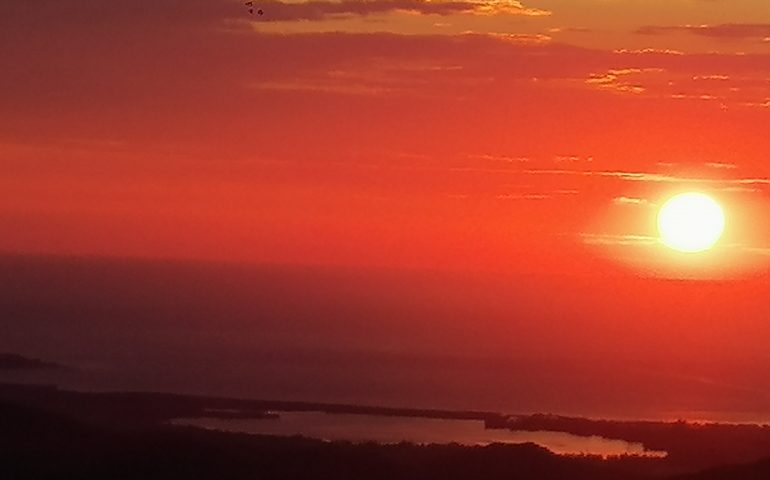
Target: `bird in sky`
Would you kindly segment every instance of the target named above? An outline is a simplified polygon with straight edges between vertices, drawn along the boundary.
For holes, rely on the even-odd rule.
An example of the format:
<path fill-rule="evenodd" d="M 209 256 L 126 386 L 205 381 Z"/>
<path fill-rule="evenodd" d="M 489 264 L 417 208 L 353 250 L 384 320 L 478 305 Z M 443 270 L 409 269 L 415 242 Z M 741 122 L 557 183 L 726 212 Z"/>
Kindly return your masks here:
<path fill-rule="evenodd" d="M 254 6 L 254 2 L 252 1 L 248 1 L 244 3 L 248 7 L 248 12 L 253 15 L 255 12 Z M 261 16 L 265 13 L 262 9 L 258 9 L 257 8 L 256 13 Z"/>

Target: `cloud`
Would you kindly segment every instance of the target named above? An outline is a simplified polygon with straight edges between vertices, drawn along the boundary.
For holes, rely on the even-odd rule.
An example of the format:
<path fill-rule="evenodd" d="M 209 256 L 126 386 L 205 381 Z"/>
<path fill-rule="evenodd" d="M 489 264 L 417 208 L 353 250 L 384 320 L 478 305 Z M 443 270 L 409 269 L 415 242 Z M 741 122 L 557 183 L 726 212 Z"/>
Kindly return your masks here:
<path fill-rule="evenodd" d="M 259 90 L 289 91 L 371 96 L 392 95 L 428 95 L 431 93 L 422 88 L 430 77 L 435 85 L 447 81 L 459 85 L 463 83 L 463 66 L 433 62 L 427 59 L 423 61 L 401 60 L 384 61 L 380 58 L 375 58 L 360 65 L 340 65 L 334 68 L 321 70 L 316 72 L 309 72 L 298 78 L 252 82 L 248 84 L 249 88 Z"/>
<path fill-rule="evenodd" d="M 692 79 L 696 81 L 728 81 L 732 78 L 731 77 L 726 75 L 701 75 L 697 76 L 694 76 Z"/>
<path fill-rule="evenodd" d="M 770 36 L 770 24 L 729 24 L 709 25 L 705 24 L 703 25 L 658 26 L 650 25 L 642 27 L 636 30 L 636 33 L 646 35 L 665 35 L 675 33 L 688 33 L 701 36 L 719 39 L 733 40 L 756 39 L 763 40 Z"/>
<path fill-rule="evenodd" d="M 548 32 L 551 33 L 592 33 L 596 30 L 590 28 L 582 27 L 555 27 L 549 29 Z"/>
<path fill-rule="evenodd" d="M 752 253 L 763 256 L 770 256 L 770 247 L 756 247 L 741 245 L 736 246 L 736 247 L 748 253 Z"/>
<path fill-rule="evenodd" d="M 621 196 L 613 199 L 614 203 L 622 205 L 645 205 L 649 203 L 646 199 L 634 197 Z"/>
<path fill-rule="evenodd" d="M 571 196 L 580 194 L 580 190 L 570 189 L 557 189 L 553 190 L 540 192 L 518 193 L 509 193 L 496 195 L 495 198 L 499 200 L 546 200 L 562 196 Z"/>
<path fill-rule="evenodd" d="M 494 14 L 500 13 L 517 14 L 532 16 L 548 16 L 552 14 L 552 12 L 543 9 L 527 7 L 517 0 L 476 0 L 478 7 L 475 11 L 479 13 Z"/>
<path fill-rule="evenodd" d="M 623 69 L 614 69 L 598 74 L 592 74 L 585 81 L 586 84 L 599 88 L 612 90 L 622 92 L 639 94 L 645 92 L 646 88 L 639 83 L 628 82 L 626 79 L 650 73 L 655 74 L 663 72 L 661 68 L 625 68 Z"/>
<path fill-rule="evenodd" d="M 683 56 L 684 52 L 677 50 L 669 49 L 665 49 L 646 48 L 642 49 L 618 49 L 613 51 L 618 54 L 629 55 L 666 55 Z"/>
<path fill-rule="evenodd" d="M 553 197 L 553 195 L 545 193 L 528 193 L 524 194 L 504 194 L 496 195 L 496 198 L 500 200 L 544 200 L 549 199 Z"/>
<path fill-rule="evenodd" d="M 638 130 L 634 114 L 652 117 L 660 105 L 643 103 L 653 94 L 649 83 L 663 84 L 675 75 L 692 83 L 695 76 L 726 75 L 731 81 L 699 81 L 698 95 L 736 86 L 735 81 L 749 78 L 761 92 L 743 97 L 761 105 L 769 99 L 763 82 L 770 74 L 770 55 L 686 55 L 618 53 L 551 42 L 519 42 L 492 35 L 415 35 L 387 33 L 266 33 L 250 29 L 236 33 L 222 28 L 225 19 L 246 16 L 239 2 L 139 0 L 123 7 L 113 3 L 75 1 L 62 4 L 57 16 L 20 1 L 10 1 L 11 15 L 0 18 L 0 55 L 15 67 L 0 75 L 0 131 L 50 138 L 74 136 L 100 138 L 119 136 L 130 144 L 173 143 L 202 156 L 210 138 L 217 138 L 218 149 L 238 153 L 252 151 L 278 158 L 299 156 L 288 132 L 302 131 L 302 140 L 322 157 L 336 155 L 341 148 L 351 150 L 385 142 L 394 149 L 425 150 L 442 159 L 449 154 L 490 153 L 511 157 L 552 158 L 560 153 L 606 158 L 626 152 L 630 140 L 639 148 L 620 168 L 645 170 L 640 157 L 656 158 L 661 122 L 649 121 L 650 129 Z M 645 93 L 628 100 L 584 80 L 609 73 L 625 84 L 644 86 Z M 694 107 L 687 101 L 666 103 L 674 117 Z M 678 127 L 705 137 L 702 122 L 688 121 Z M 748 136 L 756 122 L 733 127 L 738 136 Z M 500 158 L 497 166 L 512 169 L 519 162 Z M 734 157 L 711 155 L 708 161 Z M 674 92 L 691 93 L 695 90 L 677 88 Z"/>
<path fill-rule="evenodd" d="M 623 234 L 607 234 L 581 233 L 579 235 L 583 242 L 590 245 L 608 245 L 631 246 L 649 246 L 657 244 L 658 242 L 657 238 L 645 235 Z"/>
<path fill-rule="evenodd" d="M 539 34 L 506 33 L 486 33 L 485 36 L 508 42 L 520 44 L 539 44 L 551 42 L 553 38 L 547 35 Z M 477 34 L 477 32 L 468 31 L 463 33 L 471 35 Z"/>
<path fill-rule="evenodd" d="M 510 164 L 523 163 L 527 163 L 532 161 L 530 157 L 519 156 L 497 155 L 489 154 L 473 154 L 468 156 L 469 159 L 489 161 L 494 162 L 498 162 Z"/>
<path fill-rule="evenodd" d="M 751 67 L 739 64 L 746 55 L 646 55 L 627 52 L 615 51 L 625 57 L 625 67 L 593 72 L 582 81 L 589 87 L 601 90 L 632 94 L 642 94 L 650 98 L 663 98 L 696 101 L 716 101 L 723 110 L 733 107 L 762 107 L 766 97 L 768 73 L 753 69 L 763 69 L 759 66 Z M 749 56 L 758 61 L 760 56 Z"/>
<path fill-rule="evenodd" d="M 615 178 L 627 181 L 638 182 L 667 183 L 695 183 L 732 186 L 763 185 L 770 185 L 770 178 L 746 178 L 718 179 L 687 177 L 681 177 L 672 175 L 649 172 L 613 171 L 608 170 L 602 171 L 570 170 L 564 169 L 528 169 L 524 173 L 536 175 L 551 175 L 596 177 Z"/>
<path fill-rule="evenodd" d="M 484 15 L 503 14 L 533 16 L 550 15 L 548 11 L 524 6 L 517 0 L 455 0 L 439 1 L 417 0 L 350 0 L 330 1 L 313 0 L 302 2 L 288 2 L 278 1 L 268 2 L 263 6 L 264 14 L 258 18 L 259 22 L 300 21 L 316 21 L 399 12 L 406 12 L 415 14 L 447 16 L 457 14 L 467 14 Z"/>
<path fill-rule="evenodd" d="M 736 169 L 738 168 L 736 164 L 732 163 L 724 162 L 708 162 L 704 164 L 710 168 L 726 170 L 731 170 Z"/>
<path fill-rule="evenodd" d="M 248 85 L 255 90 L 278 91 L 311 92 L 332 94 L 351 95 L 376 96 L 398 93 L 395 89 L 387 86 L 380 86 L 363 82 L 346 82 L 334 81 L 328 78 L 319 78 L 315 79 L 300 79 L 285 81 L 270 81 L 258 82 Z"/>
<path fill-rule="evenodd" d="M 570 163 L 589 162 L 593 162 L 593 157 L 589 156 L 585 157 L 578 155 L 556 155 L 553 160 L 557 163 Z"/>

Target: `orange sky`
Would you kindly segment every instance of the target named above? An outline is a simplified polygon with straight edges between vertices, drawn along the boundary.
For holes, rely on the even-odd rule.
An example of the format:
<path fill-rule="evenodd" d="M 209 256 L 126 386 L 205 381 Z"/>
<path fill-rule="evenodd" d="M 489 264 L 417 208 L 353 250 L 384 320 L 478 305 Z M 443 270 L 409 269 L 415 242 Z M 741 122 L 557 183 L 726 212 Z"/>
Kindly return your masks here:
<path fill-rule="evenodd" d="M 257 2 L 264 16 L 249 15 L 242 3 L 228 0 L 41 1 L 9 0 L 0 7 L 0 251 L 474 269 L 499 269 L 516 272 L 578 272 L 609 264 L 688 276 L 707 270 L 719 276 L 761 268 L 770 257 L 770 228 L 760 220 L 768 217 L 770 90 L 770 11 L 764 0 L 507 0 L 438 1 L 406 0 Z M 655 242 L 655 209 L 667 196 L 687 188 L 708 191 L 725 206 L 729 227 L 717 250 L 696 259 L 666 252 Z"/>

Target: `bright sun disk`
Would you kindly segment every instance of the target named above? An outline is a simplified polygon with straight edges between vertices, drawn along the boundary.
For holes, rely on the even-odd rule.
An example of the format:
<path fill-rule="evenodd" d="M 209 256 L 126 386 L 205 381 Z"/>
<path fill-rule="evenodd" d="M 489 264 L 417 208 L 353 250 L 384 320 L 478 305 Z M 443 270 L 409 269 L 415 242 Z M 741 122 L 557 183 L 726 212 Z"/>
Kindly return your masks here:
<path fill-rule="evenodd" d="M 696 192 L 690 192 L 677 195 L 668 200 L 660 209 L 658 215 L 658 227 L 660 238 L 663 244 L 675 250 L 688 253 L 695 253 L 707 250 L 714 246 L 723 233 L 725 225 L 725 217 L 722 209 L 718 203 L 710 197 L 704 194 Z"/>

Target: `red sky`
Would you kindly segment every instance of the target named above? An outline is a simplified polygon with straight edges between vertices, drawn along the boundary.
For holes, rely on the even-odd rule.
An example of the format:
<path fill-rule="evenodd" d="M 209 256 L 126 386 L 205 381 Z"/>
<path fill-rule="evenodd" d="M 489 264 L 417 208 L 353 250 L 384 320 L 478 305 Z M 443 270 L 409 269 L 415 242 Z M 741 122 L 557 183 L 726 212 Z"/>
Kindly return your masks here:
<path fill-rule="evenodd" d="M 511 272 L 580 272 L 606 265 L 689 276 L 706 269 L 718 276 L 761 269 L 770 257 L 770 229 L 760 221 L 770 215 L 767 126 L 770 119 L 770 12 L 764 0 L 501 0 L 439 1 L 407 0 L 255 2 L 265 15 L 250 15 L 242 2 L 224 0 L 42 1 L 9 0 L 0 10 L 0 251 L 83 254 L 465 269 L 495 269 Z M 670 194 L 689 188 L 709 192 L 723 204 L 729 227 L 717 250 L 697 257 L 669 253 L 656 243 L 654 221 L 657 206 Z"/>

